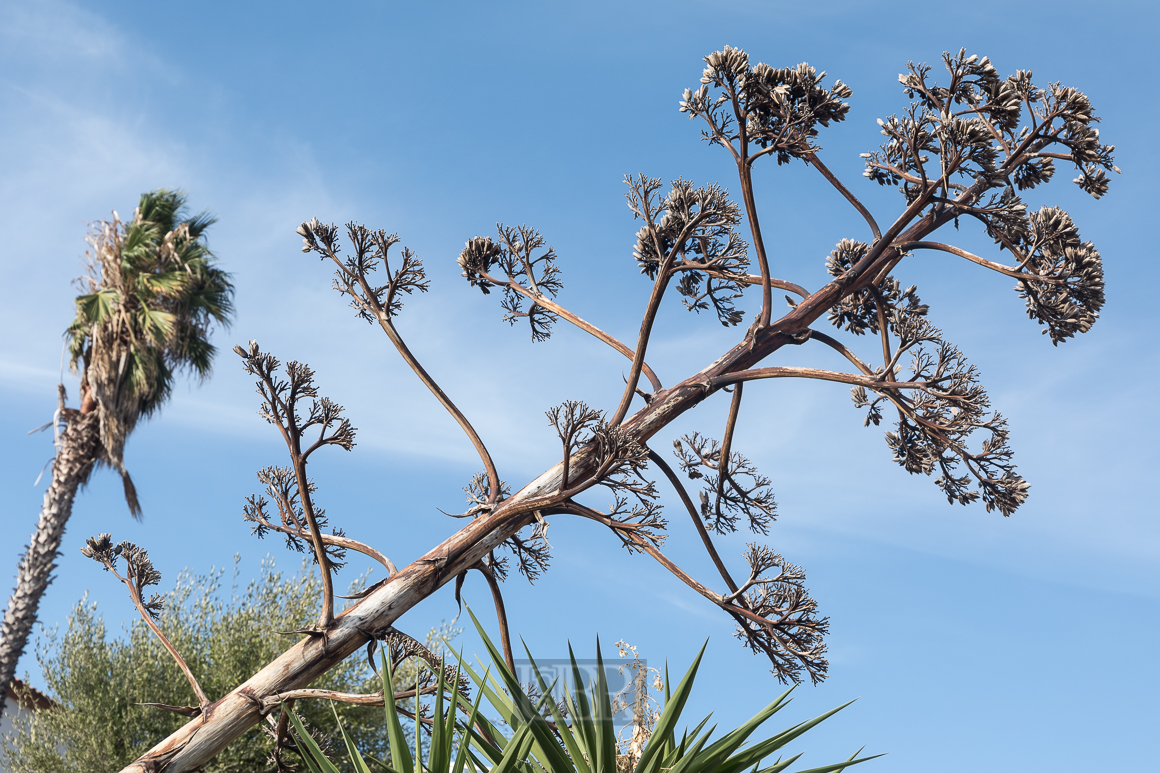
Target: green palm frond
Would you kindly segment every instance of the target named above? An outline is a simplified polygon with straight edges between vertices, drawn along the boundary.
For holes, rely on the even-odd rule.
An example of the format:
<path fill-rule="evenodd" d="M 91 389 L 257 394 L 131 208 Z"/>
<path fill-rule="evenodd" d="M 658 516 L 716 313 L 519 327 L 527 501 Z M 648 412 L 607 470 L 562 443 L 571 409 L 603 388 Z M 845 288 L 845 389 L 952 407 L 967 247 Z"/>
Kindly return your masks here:
<path fill-rule="evenodd" d="M 77 318 L 70 330 L 74 328 L 81 329 L 85 326 L 100 324 L 111 318 L 114 311 L 120 304 L 121 295 L 116 288 L 104 288 L 94 293 L 78 296 L 76 300 L 77 312 Z"/>
<path fill-rule="evenodd" d="M 137 312 L 135 323 L 138 329 L 145 333 L 149 343 L 155 346 L 163 347 L 171 341 L 176 331 L 177 318 L 175 314 L 143 305 Z"/>
<path fill-rule="evenodd" d="M 76 318 L 66 331 L 71 367 L 82 374 L 82 389 L 89 389 L 101 413 L 101 461 L 127 476 L 122 459 L 124 442 L 140 418 L 150 416 L 170 397 L 175 376 L 183 370 L 203 379 L 210 374 L 215 350 L 209 340 L 215 324 L 228 325 L 233 312 L 233 285 L 228 274 L 220 269 L 205 240 L 205 231 L 216 220 L 206 212 L 187 217 L 185 192 L 160 189 L 141 196 L 133 219 L 126 224 L 118 219 L 95 224 L 89 236 L 90 274 L 82 279 L 87 291 L 76 299 Z"/>

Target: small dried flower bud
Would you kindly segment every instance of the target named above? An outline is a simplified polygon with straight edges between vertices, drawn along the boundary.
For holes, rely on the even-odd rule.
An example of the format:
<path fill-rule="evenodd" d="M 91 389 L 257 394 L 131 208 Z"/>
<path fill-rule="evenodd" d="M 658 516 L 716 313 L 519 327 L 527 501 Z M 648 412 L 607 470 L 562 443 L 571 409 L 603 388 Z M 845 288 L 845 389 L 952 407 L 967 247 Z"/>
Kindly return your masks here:
<path fill-rule="evenodd" d="M 111 534 L 107 533 L 103 533 L 98 536 L 88 538 L 85 546 L 81 548 L 81 553 L 87 557 L 104 564 L 112 563 L 121 551 L 119 546 L 114 549 L 111 539 Z"/>

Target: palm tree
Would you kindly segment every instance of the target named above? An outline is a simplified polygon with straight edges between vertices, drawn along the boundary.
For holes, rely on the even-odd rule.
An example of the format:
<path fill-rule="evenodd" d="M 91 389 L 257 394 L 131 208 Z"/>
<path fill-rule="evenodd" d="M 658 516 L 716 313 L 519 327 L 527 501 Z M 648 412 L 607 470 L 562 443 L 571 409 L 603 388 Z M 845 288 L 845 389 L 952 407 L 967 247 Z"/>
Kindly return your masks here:
<path fill-rule="evenodd" d="M 58 409 L 52 424 L 57 440 L 51 480 L 34 535 L 19 568 L 17 583 L 0 627 L 0 687 L 10 683 L 36 617 L 39 601 L 48 585 L 77 489 L 86 483 L 95 465 L 107 465 L 121 474 L 128 508 L 135 518 L 142 516 L 137 494 L 123 460 L 124 443 L 138 421 L 157 412 L 170 395 L 176 374 L 184 370 L 204 380 L 210 373 L 214 350 L 208 339 L 214 322 L 226 324 L 232 311 L 233 288 L 229 275 L 218 268 L 205 240 L 205 230 L 216 220 L 205 212 L 186 219 L 184 192 L 160 190 L 142 194 L 132 222 L 123 223 L 114 211 L 112 221 L 97 223 L 89 233 L 88 274 L 80 280 L 86 292 L 76 298 L 76 318 L 66 332 L 72 370 L 80 373 L 81 403 L 79 409 L 66 408 L 64 386 L 58 386 Z"/>

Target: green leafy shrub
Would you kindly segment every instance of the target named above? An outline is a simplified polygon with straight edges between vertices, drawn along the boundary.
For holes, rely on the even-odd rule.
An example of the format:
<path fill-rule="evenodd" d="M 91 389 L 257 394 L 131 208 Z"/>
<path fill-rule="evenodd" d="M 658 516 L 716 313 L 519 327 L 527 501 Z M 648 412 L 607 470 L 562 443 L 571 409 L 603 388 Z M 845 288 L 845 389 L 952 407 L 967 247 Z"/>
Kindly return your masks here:
<path fill-rule="evenodd" d="M 167 651 L 140 619 L 119 637 L 110 637 L 96 604 L 83 599 L 75 606 L 63 635 L 47 631 L 38 648 L 38 658 L 55 707 L 24 716 L 0 745 L 0 761 L 12 773 L 97 773 L 116 772 L 188 721 L 187 717 L 142 704 L 155 703 L 179 706 L 197 704 L 189 684 Z M 167 597 L 158 624 L 187 660 L 211 700 L 224 695 L 294 643 L 297 638 L 278 634 L 308 625 L 317 617 L 320 580 L 305 567 L 292 576 L 283 575 L 268 558 L 258 579 L 226 596 L 222 592 L 222 571 L 200 576 L 183 572 Z M 206 773 L 232 771 L 260 772 L 277 770 L 270 758 L 274 743 L 262 724 L 228 747 L 205 767 Z M 338 708 L 346 732 L 370 753 L 385 754 L 387 742 L 380 730 L 379 708 L 343 705 Z M 364 658 L 351 658 L 316 682 L 314 686 L 345 692 L 370 692 L 381 685 Z M 341 737 L 329 738 L 326 730 L 333 727 L 332 709 L 318 702 L 302 702 L 298 707 L 304 721 L 326 742 L 342 744 Z M 430 634 L 428 645 L 436 651 L 452 632 L 445 628 Z"/>

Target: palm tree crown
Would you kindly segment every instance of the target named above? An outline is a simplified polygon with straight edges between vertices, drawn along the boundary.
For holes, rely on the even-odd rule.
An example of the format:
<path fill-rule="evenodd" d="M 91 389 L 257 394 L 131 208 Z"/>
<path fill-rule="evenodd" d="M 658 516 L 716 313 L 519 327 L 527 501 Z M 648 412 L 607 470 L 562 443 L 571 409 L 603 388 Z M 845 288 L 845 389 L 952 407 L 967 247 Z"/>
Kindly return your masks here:
<path fill-rule="evenodd" d="M 139 419 L 155 413 L 170 395 L 175 375 L 184 370 L 204 379 L 209 375 L 215 349 L 209 340 L 213 322 L 227 324 L 233 309 L 230 275 L 218 268 L 203 233 L 216 220 L 206 212 L 186 218 L 184 192 L 161 189 L 142 195 L 133 220 L 126 224 L 114 213 L 113 220 L 96 224 L 89 236 L 89 273 L 79 281 L 87 292 L 76 298 L 76 318 L 66 331 L 72 370 L 81 372 L 82 413 L 97 410 L 100 422 L 100 461 L 121 472 L 130 511 L 139 518 L 140 510 L 134 487 L 123 462 L 123 444 Z"/>

